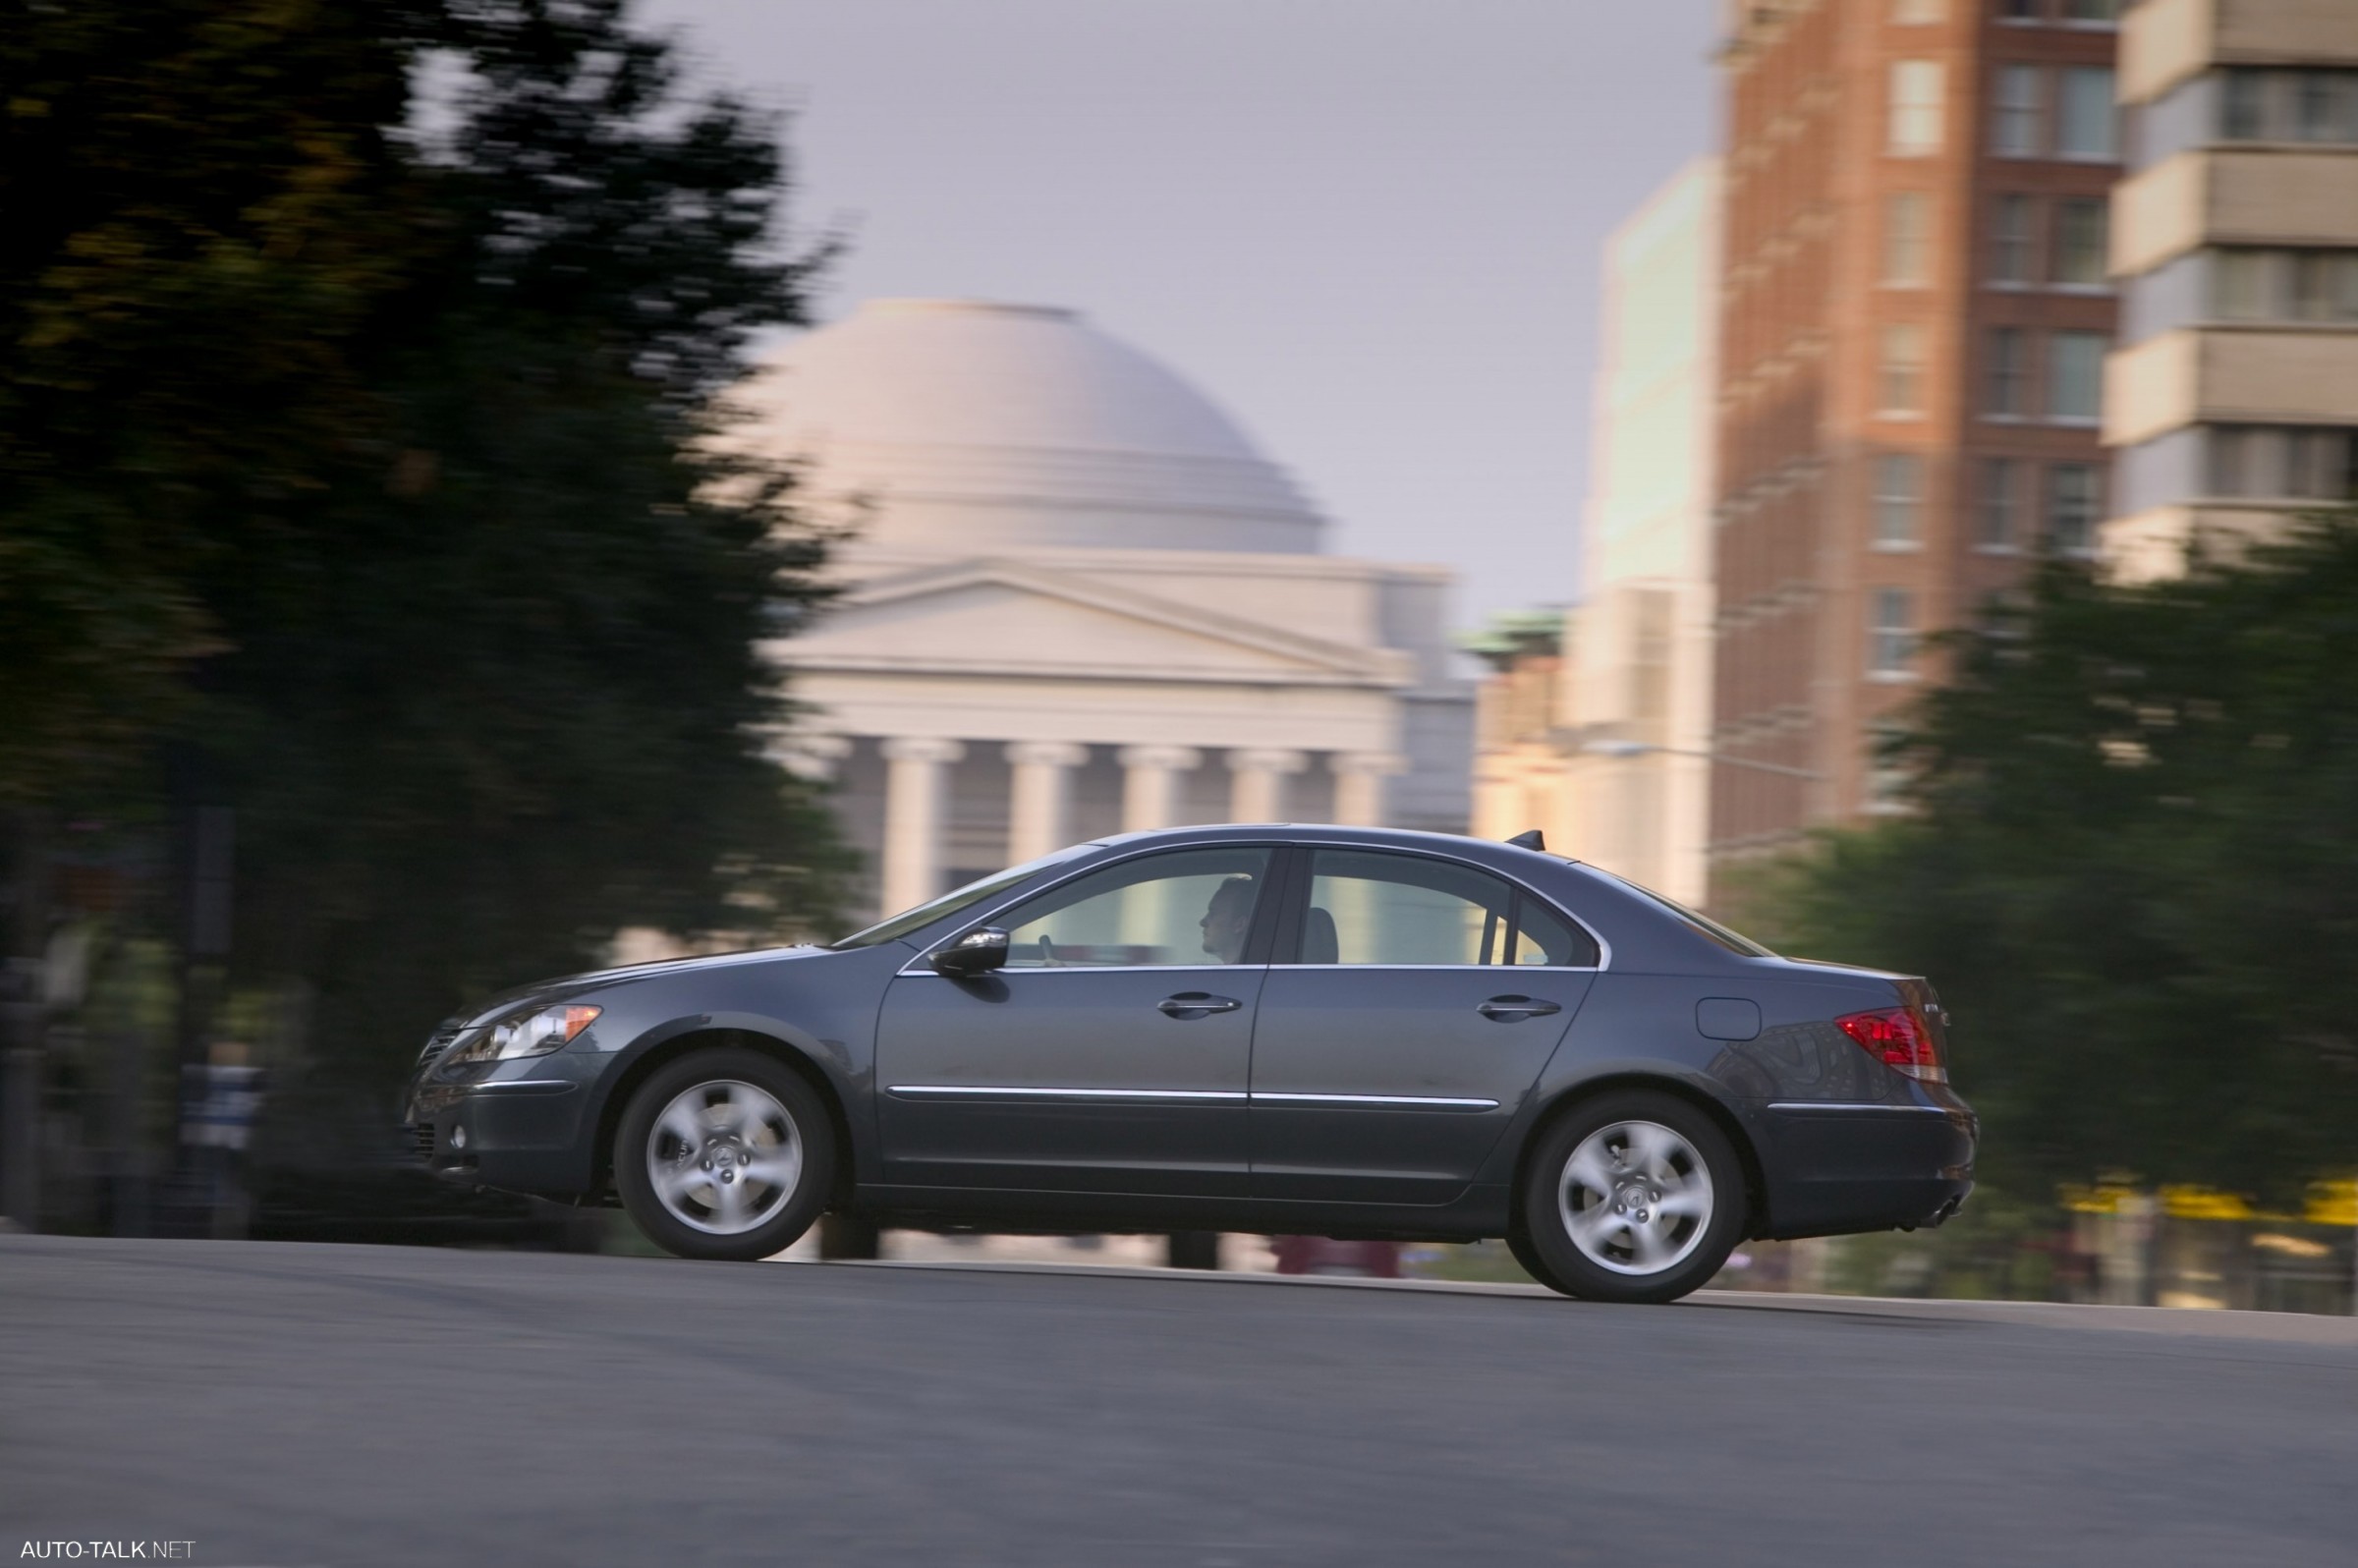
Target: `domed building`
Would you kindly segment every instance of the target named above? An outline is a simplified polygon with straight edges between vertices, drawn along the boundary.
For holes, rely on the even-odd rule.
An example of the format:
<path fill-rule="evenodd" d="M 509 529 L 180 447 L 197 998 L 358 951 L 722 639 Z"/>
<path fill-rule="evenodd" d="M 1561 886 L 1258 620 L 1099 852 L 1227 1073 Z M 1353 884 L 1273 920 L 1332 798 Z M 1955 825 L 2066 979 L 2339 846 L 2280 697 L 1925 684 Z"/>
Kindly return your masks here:
<path fill-rule="evenodd" d="M 847 835 L 874 868 L 873 908 L 895 910 L 1016 861 L 1112 831 L 1227 820 L 1329 820 L 1463 830 L 1468 812 L 1472 691 L 1452 673 L 1442 623 L 1451 577 L 1443 568 L 1360 561 L 1320 553 L 1325 522 L 1300 490 L 1210 400 L 1160 364 L 1063 309 L 959 301 L 881 301 L 787 346 L 748 387 L 761 445 L 805 464 L 807 504 L 851 529 L 832 565 L 845 589 L 814 625 L 770 649 L 807 708 L 789 763 L 831 770 Z"/>

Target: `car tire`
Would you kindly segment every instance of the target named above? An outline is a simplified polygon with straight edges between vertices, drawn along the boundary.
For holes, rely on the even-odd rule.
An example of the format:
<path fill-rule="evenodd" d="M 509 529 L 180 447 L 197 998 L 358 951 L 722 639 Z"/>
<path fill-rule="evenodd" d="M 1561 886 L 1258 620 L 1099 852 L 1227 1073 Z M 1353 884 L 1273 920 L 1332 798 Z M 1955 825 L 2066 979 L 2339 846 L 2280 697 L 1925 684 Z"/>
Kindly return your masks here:
<path fill-rule="evenodd" d="M 1220 1267 L 1219 1233 L 1207 1231 L 1179 1231 L 1167 1233 L 1165 1240 L 1166 1264 L 1171 1268 L 1217 1271 Z"/>
<path fill-rule="evenodd" d="M 1743 1169 L 1732 1144 L 1712 1117 L 1686 1099 L 1656 1092 L 1623 1090 L 1580 1104 L 1546 1128 L 1530 1163 L 1523 1190 L 1521 1218 L 1529 1245 L 1548 1273 L 1534 1275 L 1566 1295 L 1600 1302 L 1658 1303 L 1676 1300 L 1710 1281 L 1741 1238 L 1749 1205 Z"/>
<path fill-rule="evenodd" d="M 708 1260 L 752 1260 L 769 1257 L 798 1241 L 827 1206 L 836 1162 L 833 1124 L 818 1094 L 801 1075 L 770 1057 L 742 1047 L 698 1050 L 660 1068 L 641 1084 L 624 1109 L 612 1152 L 617 1187 L 627 1211 L 651 1242 L 678 1257 Z"/>
<path fill-rule="evenodd" d="M 1568 1295 L 1572 1294 L 1539 1254 L 1526 1231 L 1519 1228 L 1510 1231 L 1504 1239 L 1511 1256 L 1520 1267 L 1542 1286 Z"/>

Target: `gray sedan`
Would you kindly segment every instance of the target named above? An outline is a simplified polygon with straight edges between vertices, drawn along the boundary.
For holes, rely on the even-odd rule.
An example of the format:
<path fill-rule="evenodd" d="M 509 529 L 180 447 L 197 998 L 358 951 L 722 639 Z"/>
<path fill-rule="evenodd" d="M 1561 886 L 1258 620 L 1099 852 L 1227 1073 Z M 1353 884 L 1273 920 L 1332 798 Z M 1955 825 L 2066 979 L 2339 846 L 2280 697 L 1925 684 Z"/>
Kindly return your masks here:
<path fill-rule="evenodd" d="M 638 966 L 539 982 L 446 1023 L 421 1055 L 408 1116 L 427 1163 L 450 1179 L 580 1202 L 619 1202 L 653 1242 L 682 1257 L 748 1260 L 777 1253 L 830 1211 L 857 1225 L 975 1226 L 1003 1231 L 1248 1231 L 1458 1242 L 1503 1236 L 1532 1275 L 1573 1297 L 1669 1301 L 1707 1282 L 1738 1242 L 1939 1224 L 1971 1191 L 1977 1122 L 1946 1081 L 1943 1012 L 1924 980 L 1785 958 L 1643 888 L 1534 846 L 1380 829 L 1237 824 L 1127 835 L 1080 846 L 979 881 L 835 943 Z"/>

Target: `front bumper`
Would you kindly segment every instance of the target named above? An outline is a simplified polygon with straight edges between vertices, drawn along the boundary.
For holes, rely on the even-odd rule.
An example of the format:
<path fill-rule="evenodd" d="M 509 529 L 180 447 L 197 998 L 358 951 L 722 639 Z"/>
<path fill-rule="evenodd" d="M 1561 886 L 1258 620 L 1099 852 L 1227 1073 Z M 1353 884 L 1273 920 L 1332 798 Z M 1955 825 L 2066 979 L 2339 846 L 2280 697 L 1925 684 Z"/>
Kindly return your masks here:
<path fill-rule="evenodd" d="M 1972 1191 L 1979 1122 L 1963 1103 L 1897 1102 L 1874 1105 L 1776 1101 L 1758 1108 L 1757 1138 L 1768 1188 L 1763 1237 L 1777 1240 L 1925 1226 L 1943 1222 Z"/>
<path fill-rule="evenodd" d="M 436 1081 L 430 1067 L 412 1084 L 405 1119 L 420 1157 L 431 1172 L 451 1181 L 560 1199 L 584 1196 L 593 1186 L 594 1082 L 611 1058 L 562 1050 L 548 1056 L 496 1064 L 481 1081 L 451 1083 Z"/>

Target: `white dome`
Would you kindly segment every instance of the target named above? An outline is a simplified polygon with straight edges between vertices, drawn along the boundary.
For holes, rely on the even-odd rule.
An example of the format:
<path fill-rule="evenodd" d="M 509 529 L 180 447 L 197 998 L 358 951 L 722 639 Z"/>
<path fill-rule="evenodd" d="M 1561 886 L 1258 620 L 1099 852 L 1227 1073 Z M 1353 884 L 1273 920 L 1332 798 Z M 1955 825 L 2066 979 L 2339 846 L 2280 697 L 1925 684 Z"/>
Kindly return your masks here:
<path fill-rule="evenodd" d="M 1321 522 L 1282 471 L 1263 458 L 1224 413 L 1172 372 L 1063 309 L 964 301 L 891 300 L 869 303 L 848 319 L 794 341 L 769 361 L 748 391 L 763 447 L 811 463 L 814 490 L 823 502 L 863 496 L 873 507 L 862 542 L 965 553 L 997 547 L 1070 546 L 1298 552 L 1317 551 Z"/>

